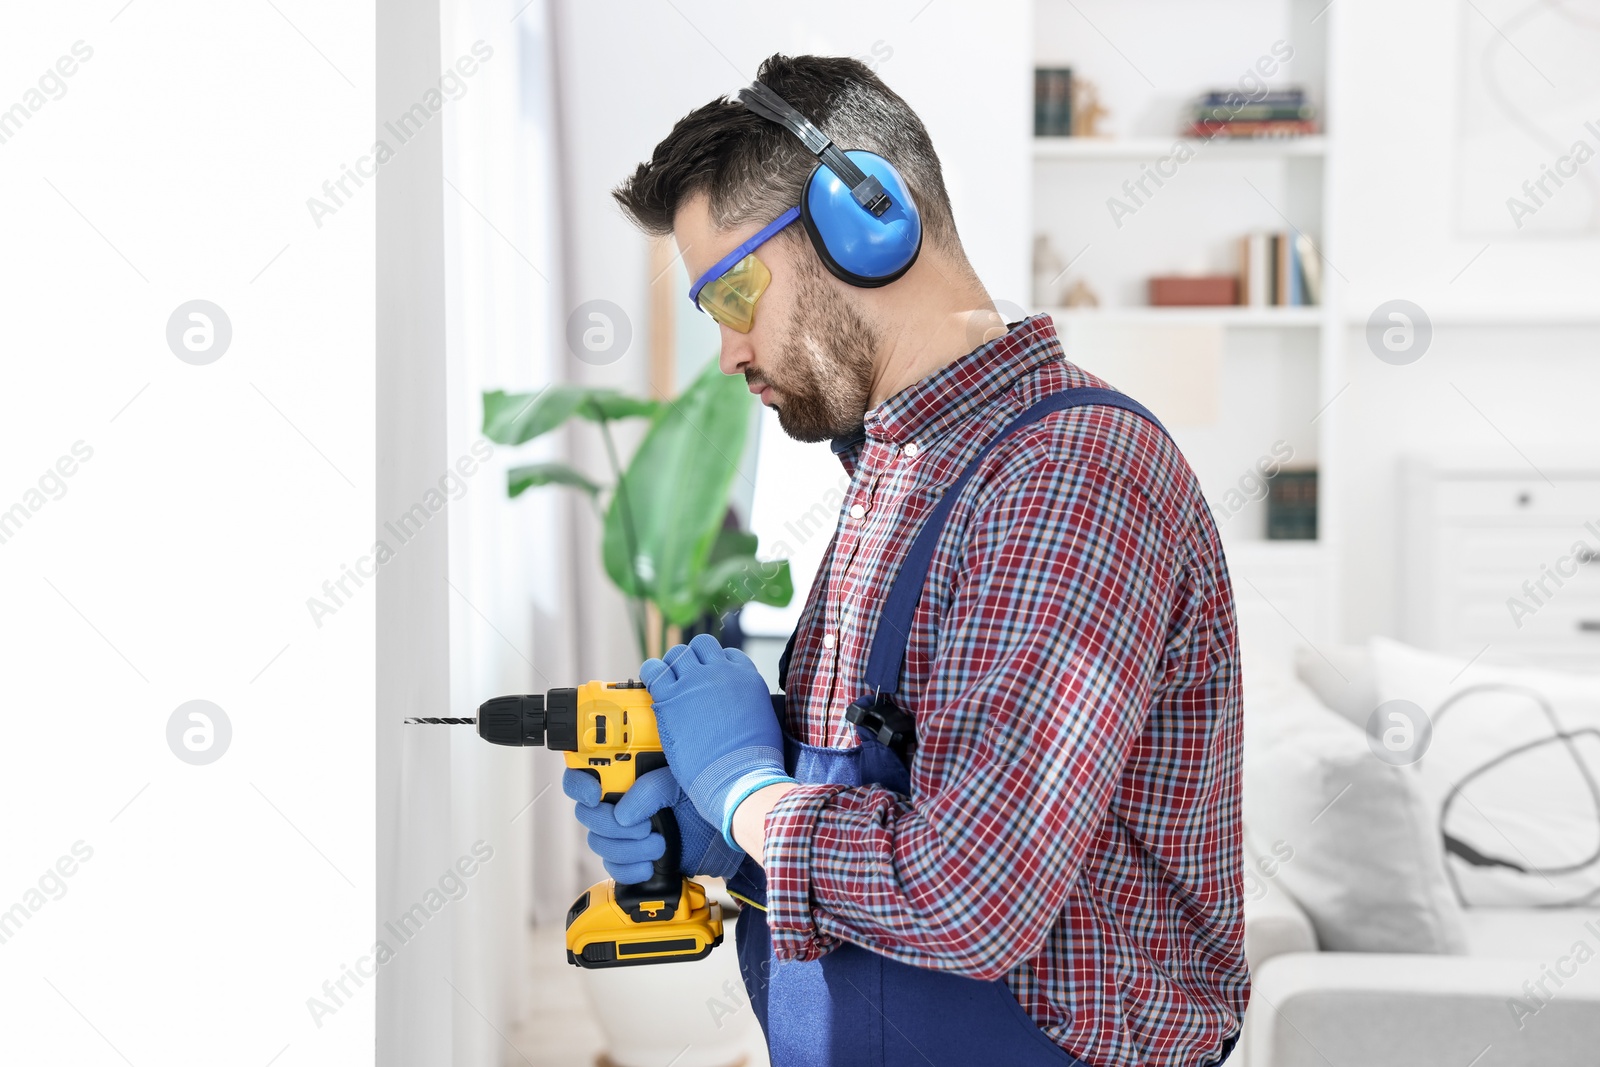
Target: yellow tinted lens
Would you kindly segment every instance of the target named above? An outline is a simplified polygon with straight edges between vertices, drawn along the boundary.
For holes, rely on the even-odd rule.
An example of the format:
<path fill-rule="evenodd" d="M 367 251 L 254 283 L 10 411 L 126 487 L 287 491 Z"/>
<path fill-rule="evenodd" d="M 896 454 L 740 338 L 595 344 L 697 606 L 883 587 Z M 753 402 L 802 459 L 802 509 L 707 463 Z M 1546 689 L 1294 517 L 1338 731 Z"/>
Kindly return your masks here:
<path fill-rule="evenodd" d="M 738 332 L 749 332 L 753 325 L 754 306 L 771 280 L 770 272 L 753 253 L 741 260 L 718 278 L 702 287 L 698 295 L 698 305 L 716 321 Z"/>

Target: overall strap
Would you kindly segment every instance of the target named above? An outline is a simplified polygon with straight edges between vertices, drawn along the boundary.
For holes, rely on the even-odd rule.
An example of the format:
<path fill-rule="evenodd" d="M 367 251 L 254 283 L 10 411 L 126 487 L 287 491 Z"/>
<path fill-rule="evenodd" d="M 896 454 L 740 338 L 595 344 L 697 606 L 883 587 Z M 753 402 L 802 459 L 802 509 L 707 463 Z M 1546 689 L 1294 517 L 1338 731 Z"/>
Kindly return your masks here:
<path fill-rule="evenodd" d="M 779 660 L 777 677 L 779 690 L 786 692 L 787 674 L 792 657 L 799 628 L 798 622 L 796 627 L 792 630 Z"/>
<path fill-rule="evenodd" d="M 1078 387 L 1050 394 L 1021 413 L 979 452 L 955 482 L 945 491 L 919 531 L 887 595 L 873 636 L 865 677 L 867 692 L 855 702 L 859 705 L 873 705 L 881 695 L 896 692 L 912 621 L 943 527 L 967 482 L 991 451 L 1010 434 L 1054 412 L 1073 407 L 1100 405 L 1120 408 L 1138 414 L 1166 433 L 1160 421 L 1145 407 L 1121 392 L 1095 387 Z"/>

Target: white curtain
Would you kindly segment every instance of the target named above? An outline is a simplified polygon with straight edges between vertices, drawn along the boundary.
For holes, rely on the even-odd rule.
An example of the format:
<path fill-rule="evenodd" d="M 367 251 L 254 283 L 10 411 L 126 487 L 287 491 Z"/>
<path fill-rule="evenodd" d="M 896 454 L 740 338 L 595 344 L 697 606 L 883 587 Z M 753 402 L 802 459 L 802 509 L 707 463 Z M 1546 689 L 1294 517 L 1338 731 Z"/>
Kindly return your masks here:
<path fill-rule="evenodd" d="M 474 469 L 450 507 L 451 715 L 470 715 L 489 696 L 578 684 L 571 640 L 574 500 L 561 489 L 540 489 L 513 500 L 506 495 L 507 468 L 560 455 L 566 440 L 560 433 L 522 447 L 492 445 L 481 435 L 483 390 L 534 391 L 561 376 L 560 222 L 550 18 L 546 0 L 449 0 L 442 6 L 442 70 L 455 69 L 454 97 L 443 102 L 449 455 Z M 495 877 L 458 921 L 455 1063 L 498 1063 L 503 1042 L 472 1009 L 502 1028 L 523 1010 L 527 921 L 558 924 L 584 881 L 579 833 L 559 784 L 562 761 L 548 751 L 493 748 L 463 729 L 453 739 L 454 830 L 459 840 L 508 841 L 507 855 L 491 864 Z"/>

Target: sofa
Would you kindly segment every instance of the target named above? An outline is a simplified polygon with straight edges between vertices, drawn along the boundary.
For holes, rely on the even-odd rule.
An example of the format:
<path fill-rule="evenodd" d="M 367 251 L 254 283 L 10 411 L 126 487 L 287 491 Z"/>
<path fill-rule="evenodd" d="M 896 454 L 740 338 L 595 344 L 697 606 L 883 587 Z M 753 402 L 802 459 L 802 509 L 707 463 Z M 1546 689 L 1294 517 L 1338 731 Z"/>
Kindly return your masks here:
<path fill-rule="evenodd" d="M 1230 1067 L 1478 1067 L 1591 1065 L 1600 1062 L 1600 906 L 1550 906 L 1557 888 L 1565 901 L 1584 896 L 1561 879 L 1598 876 L 1586 871 L 1544 878 L 1537 870 L 1516 871 L 1495 857 L 1541 848 L 1539 826 L 1600 839 L 1600 819 L 1573 808 L 1573 794 L 1559 778 L 1570 773 L 1548 762 L 1503 772 L 1501 781 L 1462 773 L 1459 785 L 1436 780 L 1451 751 L 1484 744 L 1471 731 L 1531 727 L 1538 714 L 1519 706 L 1484 714 L 1481 728 L 1459 711 L 1423 722 L 1433 754 L 1408 761 L 1387 751 L 1381 730 L 1396 693 L 1427 691 L 1407 670 L 1433 671 L 1439 680 L 1419 704 L 1436 707 L 1479 673 L 1391 645 L 1245 650 L 1246 950 L 1254 979 L 1251 1003 Z M 1531 828 L 1533 845 L 1494 830 L 1494 821 Z M 1583 679 L 1570 681 L 1580 714 L 1588 714 Z M 1522 822 L 1501 810 L 1529 798 L 1528 819 Z M 1457 839 L 1453 856 L 1443 840 L 1447 817 Z"/>

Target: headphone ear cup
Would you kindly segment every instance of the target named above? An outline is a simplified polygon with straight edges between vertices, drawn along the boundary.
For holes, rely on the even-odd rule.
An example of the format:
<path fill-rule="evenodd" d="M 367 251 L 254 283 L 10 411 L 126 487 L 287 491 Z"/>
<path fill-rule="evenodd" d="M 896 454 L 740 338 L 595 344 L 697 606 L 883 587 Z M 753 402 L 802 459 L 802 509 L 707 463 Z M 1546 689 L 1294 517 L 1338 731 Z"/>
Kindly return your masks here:
<path fill-rule="evenodd" d="M 882 216 L 875 217 L 856 202 L 849 187 L 832 170 L 819 162 L 808 178 L 801 197 L 801 218 L 813 245 L 830 272 L 849 284 L 866 288 L 883 286 L 902 276 L 917 259 L 923 238 L 919 210 L 904 180 L 886 159 L 865 150 L 850 150 L 845 153 L 864 173 L 876 177 L 893 203 Z"/>

